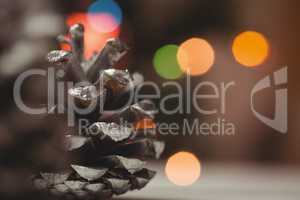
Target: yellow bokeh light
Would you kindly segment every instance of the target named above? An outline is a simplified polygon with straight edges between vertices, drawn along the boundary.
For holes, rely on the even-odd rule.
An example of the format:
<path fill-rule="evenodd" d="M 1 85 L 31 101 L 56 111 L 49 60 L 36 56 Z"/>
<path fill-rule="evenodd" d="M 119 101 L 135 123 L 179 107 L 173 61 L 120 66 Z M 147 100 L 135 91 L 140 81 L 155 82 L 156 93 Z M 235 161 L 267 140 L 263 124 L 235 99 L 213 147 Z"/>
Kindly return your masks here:
<path fill-rule="evenodd" d="M 235 59 L 241 64 L 247 67 L 254 67 L 259 65 L 263 63 L 266 59 L 269 53 L 269 45 L 267 39 L 261 34 L 257 32 L 251 31 L 245 31 L 247 32 L 240 33 L 234 40 L 232 48 L 233 54 Z"/>
<path fill-rule="evenodd" d="M 181 69 L 187 74 L 195 76 L 204 74 L 211 68 L 214 63 L 215 58 L 215 54 L 213 49 L 212 47 L 206 40 L 198 38 L 191 38 L 180 45 L 177 55 L 178 62 L 180 66 Z"/>
<path fill-rule="evenodd" d="M 165 173 L 166 173 L 168 179 L 173 183 L 180 186 L 186 186 L 191 185 L 197 181 L 200 176 L 201 171 L 201 167 L 200 162 L 194 154 L 187 152 L 178 152 L 169 158 L 166 165 L 165 169 Z"/>

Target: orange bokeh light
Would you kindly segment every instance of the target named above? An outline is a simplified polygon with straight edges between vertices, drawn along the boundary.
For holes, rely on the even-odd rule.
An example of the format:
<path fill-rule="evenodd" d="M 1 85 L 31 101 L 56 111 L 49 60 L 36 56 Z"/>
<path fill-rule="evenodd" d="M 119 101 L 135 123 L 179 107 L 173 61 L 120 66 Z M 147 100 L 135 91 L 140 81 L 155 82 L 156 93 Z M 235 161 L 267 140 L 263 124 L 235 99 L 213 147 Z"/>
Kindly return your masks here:
<path fill-rule="evenodd" d="M 186 73 L 190 75 L 200 75 L 204 74 L 211 68 L 214 63 L 215 55 L 214 51 L 212 47 L 206 40 L 198 38 L 191 38 L 180 45 L 177 55 L 178 62 L 182 70 Z"/>
<path fill-rule="evenodd" d="M 201 172 L 201 166 L 200 162 L 194 154 L 187 152 L 179 152 L 170 157 L 167 162 L 165 169 L 165 173 L 166 173 L 168 179 L 173 183 L 180 186 L 186 186 L 191 185 L 197 181 L 200 176 Z"/>
<path fill-rule="evenodd" d="M 90 58 L 93 54 L 94 52 L 98 52 L 103 48 L 105 44 L 108 39 L 118 37 L 120 32 L 120 30 L 118 27 L 115 31 L 108 33 L 102 33 L 98 31 L 93 29 L 93 28 L 88 21 L 86 13 L 75 13 L 68 16 L 66 22 L 68 26 L 71 26 L 77 23 L 80 23 L 84 25 L 85 29 L 84 41 L 85 43 L 85 50 L 84 54 L 86 59 Z M 70 50 L 69 46 L 65 44 L 62 44 L 61 47 L 65 50 Z"/>
<path fill-rule="evenodd" d="M 155 129 L 156 127 L 156 125 L 153 119 L 148 118 L 144 118 L 146 119 L 143 119 L 134 124 L 135 129 Z"/>
<path fill-rule="evenodd" d="M 251 31 L 247 31 L 242 33 L 235 37 L 232 48 L 233 54 L 236 61 L 243 65 L 247 67 L 254 67 L 259 65 L 263 63 L 266 59 L 269 53 L 269 45 L 267 39 L 261 34 L 257 32 Z"/>

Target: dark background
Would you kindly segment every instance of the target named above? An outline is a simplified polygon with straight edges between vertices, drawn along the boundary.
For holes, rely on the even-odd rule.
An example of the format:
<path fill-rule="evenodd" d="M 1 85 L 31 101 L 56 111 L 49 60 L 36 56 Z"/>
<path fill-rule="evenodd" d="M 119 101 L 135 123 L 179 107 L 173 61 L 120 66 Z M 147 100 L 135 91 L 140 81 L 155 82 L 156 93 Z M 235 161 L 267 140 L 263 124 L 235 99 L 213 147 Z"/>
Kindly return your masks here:
<path fill-rule="evenodd" d="M 167 146 L 164 158 L 178 151 L 186 150 L 195 153 L 201 160 L 220 161 L 243 161 L 274 162 L 282 164 L 291 164 L 300 163 L 299 109 L 299 43 L 300 28 L 299 13 L 300 3 L 296 0 L 246 0 L 242 1 L 234 0 L 132 0 L 118 0 L 123 12 L 123 22 L 121 28 L 120 38 L 128 43 L 131 48 L 129 55 L 125 59 L 129 69 L 143 73 L 146 80 L 151 80 L 161 84 L 165 81 L 155 73 L 152 62 L 155 51 L 163 45 L 172 43 L 179 44 L 189 38 L 194 37 L 203 37 L 210 41 L 216 52 L 216 59 L 213 68 L 204 76 L 192 78 L 192 86 L 202 81 L 207 80 L 218 83 L 222 81 L 235 81 L 238 85 L 228 96 L 226 118 L 237 125 L 236 135 L 228 137 L 206 136 L 164 136 Z M 7 145 L 17 138 L 15 133 L 31 132 L 45 123 L 23 114 L 15 107 L 12 97 L 13 82 L 19 73 L 29 68 L 46 66 L 44 58 L 48 51 L 58 47 L 54 37 L 59 33 L 66 31 L 65 19 L 72 13 L 85 12 L 87 8 L 92 2 L 88 0 L 76 0 L 72 1 L 62 0 L 0 0 L 0 88 L 1 93 L 0 104 L 0 145 Z M 288 66 L 289 72 L 289 114 L 288 118 L 289 126 L 288 134 L 283 135 L 266 126 L 256 119 L 251 112 L 249 104 L 249 97 L 252 86 L 263 77 L 284 66 Z M 271 53 L 267 61 L 255 69 L 248 69 L 235 62 L 231 52 L 231 44 L 235 35 L 246 30 L 253 30 L 263 33 L 269 40 L 271 47 Z M 24 33 L 24 25 L 28 16 L 48 13 L 57 17 L 61 23 L 57 27 L 45 26 L 40 29 L 49 29 L 49 33 L 42 36 L 36 36 Z M 42 87 L 43 80 L 31 80 L 25 90 L 25 99 L 35 105 L 45 101 L 45 96 Z M 271 89 L 260 100 L 259 110 L 267 115 L 272 115 L 274 104 L 274 94 Z M 179 122 L 184 118 L 193 119 L 198 118 L 203 121 L 211 120 L 194 112 L 192 114 L 167 116 L 160 114 L 157 120 L 161 122 Z M 185 87 L 185 77 L 177 81 Z M 208 105 L 214 106 L 219 105 L 214 102 L 207 102 Z M 60 124 L 53 124 L 52 129 L 59 128 Z M 162 93 L 167 94 L 171 92 L 165 89 Z M 31 52 L 28 56 L 25 51 Z"/>

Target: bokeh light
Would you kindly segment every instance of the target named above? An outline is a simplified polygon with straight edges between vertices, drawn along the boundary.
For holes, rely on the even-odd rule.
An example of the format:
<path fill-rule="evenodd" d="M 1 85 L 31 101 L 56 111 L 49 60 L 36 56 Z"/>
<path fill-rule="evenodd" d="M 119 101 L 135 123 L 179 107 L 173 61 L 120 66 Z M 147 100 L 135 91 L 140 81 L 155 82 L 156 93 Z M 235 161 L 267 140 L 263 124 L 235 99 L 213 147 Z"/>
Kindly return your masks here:
<path fill-rule="evenodd" d="M 139 121 L 134 124 L 135 129 L 139 130 L 150 129 L 155 129 L 156 127 L 156 125 L 153 119 L 148 118 L 144 118 L 146 119 L 143 119 Z"/>
<path fill-rule="evenodd" d="M 159 74 L 162 78 L 169 79 L 177 79 L 181 77 L 183 73 L 180 68 L 179 63 L 178 65 L 177 59 L 178 45 L 169 44 L 162 47 L 157 50 L 154 56 L 153 63 L 155 69 L 158 75 Z"/>
<path fill-rule="evenodd" d="M 173 183 L 180 186 L 186 186 L 191 185 L 196 182 L 199 178 L 201 173 L 201 166 L 200 162 L 194 154 L 187 152 L 178 152 L 169 158 L 166 165 L 165 169 L 165 173 L 166 173 L 168 179 Z"/>
<path fill-rule="evenodd" d="M 85 58 L 90 58 L 93 54 L 94 52 L 98 52 L 103 48 L 105 44 L 108 39 L 118 37 L 120 32 L 119 28 L 112 32 L 108 33 L 100 33 L 94 30 L 89 23 L 87 19 L 87 14 L 85 13 L 75 13 L 70 15 L 69 15 L 66 21 L 67 25 L 70 26 L 75 25 L 73 24 L 79 23 L 83 24 L 85 28 L 84 43 L 85 41 Z M 69 50 L 70 48 L 67 44 L 62 44 L 62 49 Z"/>
<path fill-rule="evenodd" d="M 259 65 L 263 63 L 266 59 L 269 53 L 269 45 L 267 39 L 260 33 L 252 31 L 245 31 L 247 32 L 240 33 L 234 40 L 232 47 L 233 54 L 236 61 L 245 66 L 250 67 L 254 67 Z"/>
<path fill-rule="evenodd" d="M 177 58 L 180 66 L 183 71 L 187 74 L 195 76 L 198 75 L 202 75 L 206 73 L 213 66 L 215 58 L 215 55 L 213 47 L 205 40 L 200 38 L 191 38 L 181 44 L 178 51 Z"/>
<path fill-rule="evenodd" d="M 90 5 L 88 9 L 88 20 L 92 27 L 97 31 L 102 33 L 106 33 L 114 31 L 119 27 L 122 21 L 122 11 L 118 4 L 115 1 L 111 0 L 99 0 Z"/>

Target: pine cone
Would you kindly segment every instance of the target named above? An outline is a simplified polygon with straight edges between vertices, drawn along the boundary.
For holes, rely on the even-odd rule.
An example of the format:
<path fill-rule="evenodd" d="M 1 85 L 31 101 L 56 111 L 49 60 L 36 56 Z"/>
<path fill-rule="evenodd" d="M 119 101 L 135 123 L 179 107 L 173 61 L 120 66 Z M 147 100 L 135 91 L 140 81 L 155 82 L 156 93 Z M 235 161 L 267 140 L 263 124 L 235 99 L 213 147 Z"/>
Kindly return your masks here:
<path fill-rule="evenodd" d="M 75 105 L 81 108 L 85 108 L 89 105 L 96 102 L 96 109 L 87 114 L 75 113 L 77 123 L 83 119 L 88 120 L 91 125 L 84 129 L 78 126 L 70 133 L 66 134 L 66 150 L 70 151 L 71 163 L 67 169 L 60 171 L 44 171 L 32 177 L 32 182 L 35 188 L 49 193 L 63 199 L 88 199 L 107 198 L 113 195 L 119 195 L 131 190 L 143 188 L 154 176 L 155 172 L 145 168 L 145 158 L 159 158 L 164 148 L 164 143 L 156 139 L 154 121 L 155 107 L 151 101 L 143 100 L 120 110 L 122 103 L 128 101 L 128 96 L 143 79 L 137 74 L 131 76 L 127 70 L 120 70 L 111 68 L 124 56 L 128 48 L 118 39 L 108 40 L 102 51 L 86 61 L 83 56 L 84 48 L 83 40 L 84 28 L 80 23 L 70 27 L 69 36 L 59 36 L 59 41 L 70 44 L 72 52 L 60 50 L 50 52 L 47 58 L 50 63 L 58 66 L 65 70 L 65 81 L 71 81 L 75 83 L 85 81 L 85 84 L 78 87 L 69 88 L 67 92 L 68 96 L 75 100 Z M 57 105 L 54 110 L 61 108 L 67 110 L 68 104 L 63 105 Z M 100 87 L 101 83 L 105 87 Z"/>

